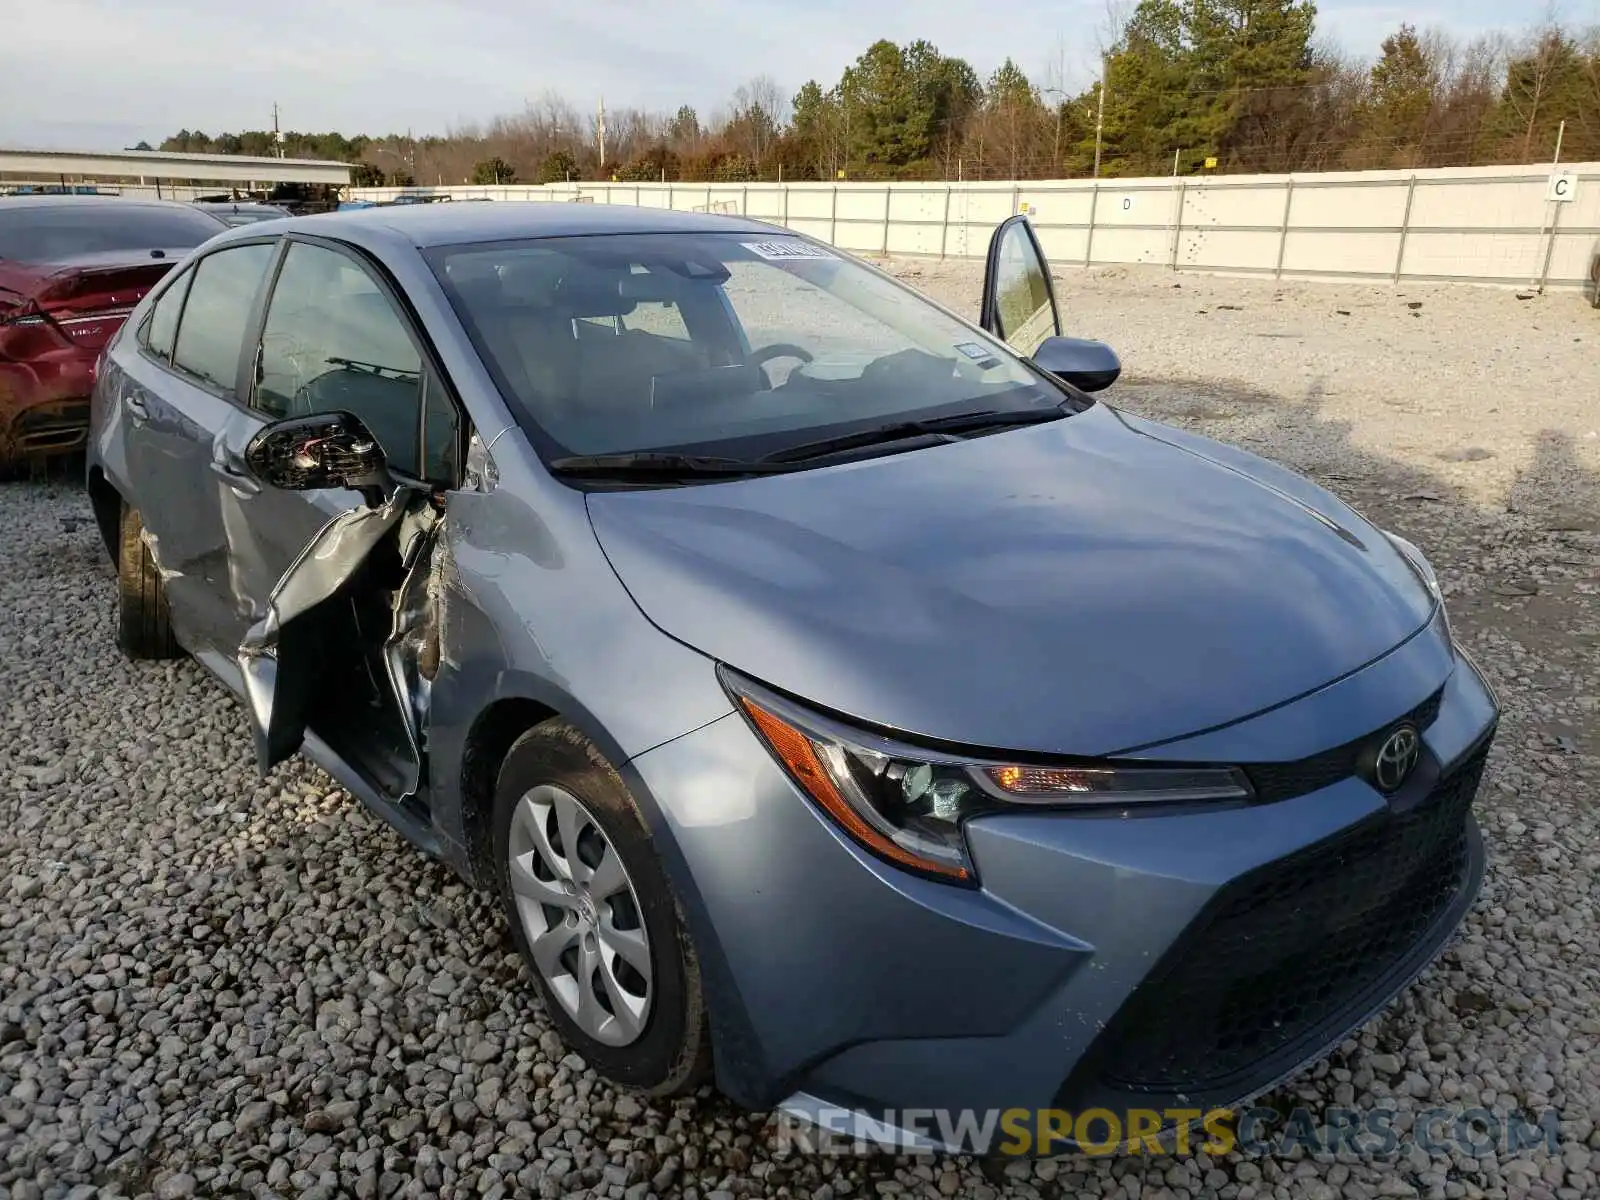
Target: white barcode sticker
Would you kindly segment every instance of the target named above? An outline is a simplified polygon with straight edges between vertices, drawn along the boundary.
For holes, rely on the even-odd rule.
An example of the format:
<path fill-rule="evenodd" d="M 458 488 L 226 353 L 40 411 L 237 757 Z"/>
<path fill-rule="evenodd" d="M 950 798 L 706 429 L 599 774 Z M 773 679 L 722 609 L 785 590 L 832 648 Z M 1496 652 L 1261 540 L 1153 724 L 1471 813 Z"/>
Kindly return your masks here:
<path fill-rule="evenodd" d="M 770 241 L 743 243 L 744 248 L 765 259 L 774 260 L 832 259 L 837 257 L 822 247 L 796 239 L 783 239 Z"/>

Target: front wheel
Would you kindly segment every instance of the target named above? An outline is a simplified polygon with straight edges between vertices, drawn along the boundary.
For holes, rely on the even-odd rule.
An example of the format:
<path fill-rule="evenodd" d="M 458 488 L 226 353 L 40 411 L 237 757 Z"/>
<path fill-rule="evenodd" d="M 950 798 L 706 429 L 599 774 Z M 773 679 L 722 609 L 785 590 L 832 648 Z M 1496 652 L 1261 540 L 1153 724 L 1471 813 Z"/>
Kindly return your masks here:
<path fill-rule="evenodd" d="M 532 971 L 548 1012 L 567 1044 L 612 1082 L 663 1097 L 692 1090 L 710 1066 L 709 1037 L 698 968 L 683 917 L 644 823 L 622 779 L 589 740 L 565 721 L 551 720 L 528 731 L 513 746 L 501 768 L 495 796 L 494 845 L 498 889 L 517 945 Z"/>

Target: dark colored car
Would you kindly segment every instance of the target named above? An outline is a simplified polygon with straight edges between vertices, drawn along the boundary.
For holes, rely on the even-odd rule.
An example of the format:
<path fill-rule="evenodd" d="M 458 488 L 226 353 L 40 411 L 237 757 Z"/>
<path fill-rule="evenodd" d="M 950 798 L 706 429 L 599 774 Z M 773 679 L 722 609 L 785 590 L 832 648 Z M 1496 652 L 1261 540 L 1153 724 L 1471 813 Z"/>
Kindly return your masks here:
<path fill-rule="evenodd" d="M 106 352 L 95 393 L 86 486 L 121 578 L 120 643 L 133 658 L 188 652 L 241 698 L 262 769 L 301 751 L 417 844 L 494 893 L 559 1033 L 607 1078 L 663 1095 L 694 1087 L 707 1070 L 735 1101 L 819 1118 L 843 1107 L 889 1128 L 911 1110 L 1162 1110 L 1169 1120 L 1256 1094 L 1336 1045 L 1437 956 L 1472 904 L 1485 864 L 1472 806 L 1498 718 L 1494 695 L 1450 634 L 1438 581 L 1419 550 L 1278 464 L 1096 400 L 1120 369 L 1109 347 L 1063 336 L 1047 265 L 1024 218 L 995 233 L 979 322 L 960 317 L 838 249 L 753 220 L 618 206 L 497 203 L 399 206 L 236 229 L 210 243 L 151 294 Z"/>
<path fill-rule="evenodd" d="M 260 202 L 231 201 L 196 201 L 193 206 L 216 217 L 231 227 L 256 223 L 265 220 L 280 219 L 291 215 L 287 209 L 277 205 Z"/>
<path fill-rule="evenodd" d="M 95 364 L 103 346 L 149 289 L 194 247 L 228 228 L 221 220 L 182 203 L 85 196 L 14 196 L 0 199 L 0 465 L 20 459 L 76 451 L 85 443 Z"/>

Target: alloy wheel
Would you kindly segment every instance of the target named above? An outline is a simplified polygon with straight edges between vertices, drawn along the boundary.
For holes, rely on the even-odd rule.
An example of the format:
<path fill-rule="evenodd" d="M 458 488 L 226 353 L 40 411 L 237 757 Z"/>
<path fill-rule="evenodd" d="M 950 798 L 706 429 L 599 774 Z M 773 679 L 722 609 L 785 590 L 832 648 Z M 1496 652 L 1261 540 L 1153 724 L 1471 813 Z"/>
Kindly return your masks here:
<path fill-rule="evenodd" d="M 511 823 L 508 851 L 510 883 L 534 962 L 551 993 L 583 1033 L 608 1046 L 625 1046 L 637 1040 L 646 1028 L 653 994 L 650 946 L 634 885 L 614 846 L 588 808 L 567 790 L 553 785 L 539 785 L 519 799 Z"/>

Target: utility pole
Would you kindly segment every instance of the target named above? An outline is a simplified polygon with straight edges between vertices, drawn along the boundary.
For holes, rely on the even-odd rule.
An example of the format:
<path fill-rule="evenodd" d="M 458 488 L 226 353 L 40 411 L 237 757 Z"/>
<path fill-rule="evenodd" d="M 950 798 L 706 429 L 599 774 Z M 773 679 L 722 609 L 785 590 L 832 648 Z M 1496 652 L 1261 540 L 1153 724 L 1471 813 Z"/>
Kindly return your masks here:
<path fill-rule="evenodd" d="M 281 160 L 284 156 L 283 143 L 284 139 L 279 125 L 279 112 L 278 105 L 274 101 L 273 108 L 273 138 L 278 156 Z"/>
<path fill-rule="evenodd" d="M 598 108 L 597 129 L 599 156 L 599 164 L 603 176 L 606 160 L 606 138 L 605 115 L 603 96 L 600 96 Z"/>
<path fill-rule="evenodd" d="M 1107 87 L 1107 56 L 1103 54 L 1097 111 L 1095 153 L 1093 174 L 1096 179 L 1100 176 L 1103 136 L 1105 102 Z"/>

